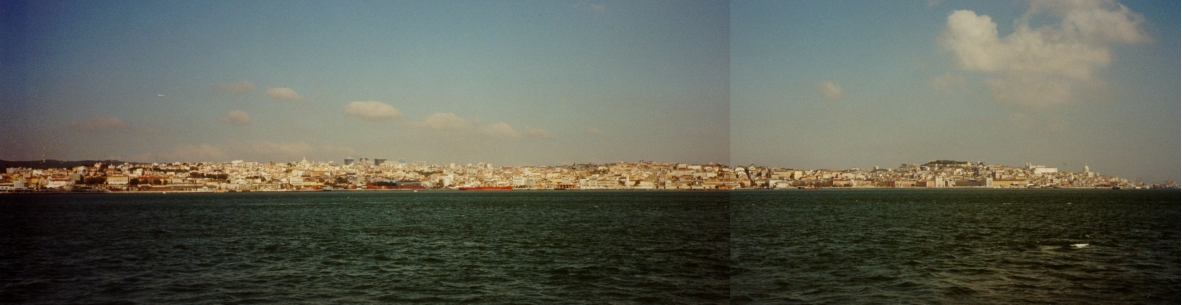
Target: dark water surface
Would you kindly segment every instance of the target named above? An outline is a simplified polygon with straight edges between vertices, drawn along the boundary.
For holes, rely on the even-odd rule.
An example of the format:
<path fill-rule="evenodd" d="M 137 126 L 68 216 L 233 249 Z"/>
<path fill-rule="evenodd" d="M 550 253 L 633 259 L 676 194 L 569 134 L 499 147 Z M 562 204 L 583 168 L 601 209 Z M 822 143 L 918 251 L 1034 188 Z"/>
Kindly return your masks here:
<path fill-rule="evenodd" d="M 822 191 L 652 192 L 517 191 L 509 192 L 364 192 L 193 194 L 0 195 L 0 303 L 373 303 L 741 303 L 1179 303 L 1180 220 L 1179 191 L 1046 190 Z"/>
<path fill-rule="evenodd" d="M 729 235 L 726 193 L 556 192 L 365 192 L 130 195 L 79 195 L 4 197 L 0 269 L 5 276 L 0 299 L 31 303 L 85 303 L 124 300 L 141 303 L 298 303 L 419 302 L 532 303 L 609 302 L 654 303 L 725 303 L 729 297 L 727 256 Z"/>
<path fill-rule="evenodd" d="M 732 211 L 732 289 L 734 303 L 921 303 L 966 304 L 1027 303 L 1074 304 L 1179 303 L 1180 215 L 1179 191 L 1043 190 L 866 190 L 862 191 L 760 192 L 734 192 Z"/>

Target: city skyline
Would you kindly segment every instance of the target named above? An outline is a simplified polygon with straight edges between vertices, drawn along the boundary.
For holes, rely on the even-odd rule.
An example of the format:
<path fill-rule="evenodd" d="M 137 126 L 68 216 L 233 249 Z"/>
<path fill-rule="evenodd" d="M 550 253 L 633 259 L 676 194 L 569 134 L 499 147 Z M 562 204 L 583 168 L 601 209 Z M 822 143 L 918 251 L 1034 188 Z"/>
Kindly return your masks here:
<path fill-rule="evenodd" d="M 0 127 L 7 131 L 0 135 L 0 159 L 114 159 L 137 162 L 341 160 L 346 157 L 380 157 L 447 164 L 487 163 L 532 166 L 647 160 L 740 165 L 762 164 L 801 168 L 896 167 L 897 163 L 946 158 L 1013 164 L 1029 162 L 1076 170 L 1089 163 L 1095 171 L 1154 182 L 1179 177 L 1179 3 L 1148 1 L 1012 2 L 921 1 L 902 2 L 716 1 L 682 2 L 575 1 L 551 2 L 364 2 L 345 5 L 323 2 L 5 2 L 3 15 Z"/>

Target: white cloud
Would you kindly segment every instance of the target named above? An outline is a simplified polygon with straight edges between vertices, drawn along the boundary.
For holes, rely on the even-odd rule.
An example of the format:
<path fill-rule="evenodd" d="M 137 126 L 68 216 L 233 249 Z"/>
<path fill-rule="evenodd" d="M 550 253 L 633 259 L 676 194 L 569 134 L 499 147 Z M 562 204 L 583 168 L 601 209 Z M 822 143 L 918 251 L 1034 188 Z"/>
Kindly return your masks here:
<path fill-rule="evenodd" d="M 249 125 L 251 122 L 250 116 L 244 111 L 239 110 L 235 110 L 230 112 L 225 116 L 220 116 L 219 120 L 223 122 L 242 126 Z"/>
<path fill-rule="evenodd" d="M 522 133 L 525 137 L 533 139 L 544 139 L 553 138 L 553 134 L 545 129 L 536 128 L 528 126 L 525 126 Z"/>
<path fill-rule="evenodd" d="M 831 81 L 825 81 L 818 84 L 819 89 L 822 96 L 827 99 L 831 101 L 835 101 L 843 97 L 844 95 L 843 91 L 840 85 L 836 84 Z"/>
<path fill-rule="evenodd" d="M 516 130 L 508 124 L 504 122 L 499 122 L 494 124 L 489 125 L 481 127 L 480 133 L 493 137 L 506 138 L 516 138 L 520 137 L 520 135 L 517 130 Z"/>
<path fill-rule="evenodd" d="M 593 127 L 589 127 L 585 130 L 586 134 L 597 136 L 605 136 L 608 134 L 604 131 Z"/>
<path fill-rule="evenodd" d="M 343 107 L 345 114 L 370 121 L 382 121 L 400 118 L 404 115 L 400 110 L 390 105 L 377 101 L 354 101 Z"/>
<path fill-rule="evenodd" d="M 422 121 L 411 122 L 404 125 L 410 127 L 447 132 L 462 139 L 474 139 L 471 137 L 483 137 L 503 139 L 539 139 L 552 138 L 553 134 L 547 130 L 528 126 L 518 129 L 505 122 L 499 122 L 491 124 L 482 124 L 481 120 L 475 118 L 467 119 L 459 117 L 452 113 L 436 113 L 428 116 Z"/>
<path fill-rule="evenodd" d="M 266 92 L 269 98 L 276 100 L 299 100 L 303 98 L 298 94 L 291 88 L 269 88 Z"/>
<path fill-rule="evenodd" d="M 122 130 L 130 128 L 130 125 L 126 123 L 122 120 L 116 117 L 99 117 L 95 116 L 83 123 L 72 122 L 70 125 L 75 128 L 87 132 L 94 132 L 105 131 Z"/>
<path fill-rule="evenodd" d="M 241 81 L 225 83 L 217 83 L 216 86 L 220 89 L 225 92 L 232 93 L 239 93 L 239 94 L 252 92 L 256 88 L 254 84 L 248 81 L 242 80 Z"/>
<path fill-rule="evenodd" d="M 1065 103 L 1072 98 L 1074 89 L 1100 82 L 1096 71 L 1109 65 L 1112 59 L 1112 46 L 1119 43 L 1138 43 L 1150 40 L 1141 28 L 1144 18 L 1112 0 L 1093 0 L 1089 1 L 1032 1 L 1030 9 L 1014 23 L 1014 32 L 1004 37 L 999 36 L 996 23 L 988 16 L 965 10 L 957 10 L 948 17 L 947 26 L 940 40 L 941 46 L 955 54 L 959 66 L 962 70 L 988 73 L 987 81 L 994 93 L 994 100 L 1025 106 L 1040 107 Z M 1058 19 L 1058 24 L 1032 28 L 1029 20 L 1045 15 Z"/>
<path fill-rule="evenodd" d="M 472 124 L 473 122 L 456 116 L 454 113 L 436 113 L 429 116 L 422 121 L 407 124 L 413 127 L 433 129 L 438 130 L 461 130 L 466 128 Z"/>

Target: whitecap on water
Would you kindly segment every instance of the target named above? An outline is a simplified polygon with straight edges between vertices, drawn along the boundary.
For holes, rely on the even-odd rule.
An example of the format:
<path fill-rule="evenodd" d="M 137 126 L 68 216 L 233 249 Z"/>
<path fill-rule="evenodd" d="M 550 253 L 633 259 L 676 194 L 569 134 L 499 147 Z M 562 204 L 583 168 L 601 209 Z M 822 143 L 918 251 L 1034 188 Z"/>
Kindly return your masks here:
<path fill-rule="evenodd" d="M 1089 244 L 1085 243 L 1075 243 L 1077 244 L 1072 244 L 1071 247 L 1077 249 L 1083 248 L 1089 246 Z"/>

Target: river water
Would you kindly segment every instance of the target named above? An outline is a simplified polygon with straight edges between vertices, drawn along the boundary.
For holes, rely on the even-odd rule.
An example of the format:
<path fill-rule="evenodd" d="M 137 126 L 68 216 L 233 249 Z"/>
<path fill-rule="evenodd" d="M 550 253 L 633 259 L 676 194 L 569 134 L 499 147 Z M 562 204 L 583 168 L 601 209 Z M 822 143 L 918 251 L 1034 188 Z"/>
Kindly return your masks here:
<path fill-rule="evenodd" d="M 475 192 L 364 192 L 179 194 L 3 195 L 0 203 L 0 303 L 500 303 L 539 304 L 567 303 L 608 304 L 824 303 L 1179 303 L 1179 191 L 1049 190 L 821 191 L 652 192 L 550 191 Z"/>

